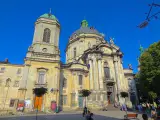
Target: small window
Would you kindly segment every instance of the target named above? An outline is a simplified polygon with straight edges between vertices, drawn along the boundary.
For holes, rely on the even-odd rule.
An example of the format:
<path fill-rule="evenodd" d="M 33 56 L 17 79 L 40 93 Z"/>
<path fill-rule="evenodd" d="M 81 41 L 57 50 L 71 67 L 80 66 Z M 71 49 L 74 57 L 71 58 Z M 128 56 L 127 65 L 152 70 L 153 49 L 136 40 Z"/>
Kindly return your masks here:
<path fill-rule="evenodd" d="M 45 28 L 44 30 L 43 37 L 43 42 L 49 43 L 50 42 L 50 38 L 51 30 L 49 28 Z"/>
<path fill-rule="evenodd" d="M 67 79 L 65 77 L 63 80 L 63 88 L 66 88 L 67 86 Z"/>
<path fill-rule="evenodd" d="M 74 58 L 76 58 L 76 48 L 74 48 Z"/>
<path fill-rule="evenodd" d="M 19 81 L 15 81 L 13 87 L 19 87 Z"/>
<path fill-rule="evenodd" d="M 2 67 L 1 70 L 3 73 L 5 71 L 5 67 Z"/>
<path fill-rule="evenodd" d="M 9 107 L 14 107 L 15 101 L 16 100 L 12 99 L 11 98 Z"/>
<path fill-rule="evenodd" d="M 62 97 L 63 101 L 63 105 L 67 105 L 67 95 L 63 95 Z"/>
<path fill-rule="evenodd" d="M 106 78 L 110 78 L 110 69 L 107 67 L 104 68 L 105 76 Z"/>
<path fill-rule="evenodd" d="M 82 85 L 83 83 L 82 78 L 84 77 L 81 75 L 79 75 L 79 85 Z"/>
<path fill-rule="evenodd" d="M 10 83 L 11 81 L 9 77 L 6 81 L 5 87 L 9 87 L 10 85 Z"/>
<path fill-rule="evenodd" d="M 91 44 L 92 43 L 88 42 L 88 48 L 91 48 Z"/>
<path fill-rule="evenodd" d="M 45 71 L 40 71 L 39 73 L 38 80 L 38 84 L 44 84 L 45 82 Z"/>
<path fill-rule="evenodd" d="M 21 68 L 18 68 L 17 73 L 17 74 L 21 74 Z"/>

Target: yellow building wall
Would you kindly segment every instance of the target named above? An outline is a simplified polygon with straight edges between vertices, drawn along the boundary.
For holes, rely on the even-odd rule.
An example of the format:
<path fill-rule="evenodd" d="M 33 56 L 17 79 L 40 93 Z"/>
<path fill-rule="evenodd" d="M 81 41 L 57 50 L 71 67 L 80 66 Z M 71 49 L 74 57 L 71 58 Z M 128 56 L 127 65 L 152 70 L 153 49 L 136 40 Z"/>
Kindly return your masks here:
<path fill-rule="evenodd" d="M 9 107 L 10 103 L 10 100 L 13 99 L 17 99 L 17 95 L 19 87 L 19 84 L 22 78 L 23 70 L 23 65 L 19 65 L 7 64 L 0 64 L 0 70 L 1 68 L 5 68 L 5 70 L 4 71 L 0 71 L 0 109 L 14 109 L 14 107 Z M 9 82 L 9 86 L 6 86 L 6 81 L 8 78 L 12 81 Z M 17 87 L 16 85 L 15 87 L 15 81 L 18 81 L 19 82 Z M 18 75 L 17 73 L 18 69 L 21 69 L 21 71 Z"/>
<path fill-rule="evenodd" d="M 57 101 L 58 105 L 59 103 L 59 93 L 58 91 L 54 91 L 52 94 L 51 91 L 52 87 L 54 89 L 58 89 L 59 91 L 59 78 L 60 72 L 59 67 L 60 69 L 59 63 L 52 63 L 42 62 L 30 61 L 26 61 L 26 64 L 30 64 L 28 77 L 27 84 L 27 90 L 25 98 L 28 99 L 32 100 L 32 104 L 34 104 L 34 101 L 35 97 L 33 93 L 33 88 L 35 88 L 35 83 L 37 83 L 38 79 L 38 73 L 37 69 L 39 68 L 43 68 L 48 69 L 46 73 L 46 75 L 45 79 L 48 90 L 47 94 L 43 96 L 43 108 L 41 109 L 49 108 L 50 110 L 51 101 L 53 100 Z"/>
<path fill-rule="evenodd" d="M 64 107 L 62 108 L 78 108 L 78 91 L 82 89 L 86 89 L 90 90 L 89 87 L 89 76 L 87 72 L 87 74 L 83 72 L 79 71 L 72 71 L 68 69 L 64 69 L 60 72 L 62 72 L 61 79 L 61 83 L 65 77 L 66 80 L 67 78 L 67 86 L 66 88 L 62 88 L 62 95 L 67 95 L 67 104 L 62 106 Z M 83 80 L 82 84 L 82 87 L 79 85 L 78 76 L 81 75 L 83 76 L 82 82 Z M 74 104 L 76 105 L 73 105 L 73 101 L 72 98 L 71 93 L 75 93 L 76 95 L 75 99 L 75 103 Z"/>

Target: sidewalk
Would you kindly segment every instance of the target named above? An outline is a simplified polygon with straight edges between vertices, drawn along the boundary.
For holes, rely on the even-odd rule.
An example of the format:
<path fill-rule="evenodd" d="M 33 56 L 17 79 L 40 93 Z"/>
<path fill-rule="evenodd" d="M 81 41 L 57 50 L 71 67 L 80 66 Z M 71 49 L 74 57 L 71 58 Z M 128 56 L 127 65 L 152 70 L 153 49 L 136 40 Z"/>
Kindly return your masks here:
<path fill-rule="evenodd" d="M 48 115 L 46 116 L 51 115 L 55 115 L 68 114 L 82 114 L 82 111 L 62 111 L 58 113 L 38 113 L 37 115 L 39 116 L 41 116 Z M 36 114 L 36 113 L 26 114 L 28 113 L 21 113 L 23 114 L 18 113 L 14 115 L 11 115 L 7 114 L 9 115 L 4 115 L 0 116 L 0 118 L 10 117 L 14 117 L 25 116 L 36 116 Z"/>

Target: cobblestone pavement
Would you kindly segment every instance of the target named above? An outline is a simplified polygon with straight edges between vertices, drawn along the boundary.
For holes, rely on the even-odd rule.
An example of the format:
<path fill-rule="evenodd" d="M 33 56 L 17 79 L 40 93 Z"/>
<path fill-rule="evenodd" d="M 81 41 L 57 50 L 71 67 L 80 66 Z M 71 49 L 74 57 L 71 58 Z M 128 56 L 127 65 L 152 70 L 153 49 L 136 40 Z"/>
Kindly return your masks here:
<path fill-rule="evenodd" d="M 73 112 L 65 112 L 63 113 L 56 114 L 48 115 L 50 114 L 46 115 L 38 115 L 38 120 L 85 120 L 85 118 L 81 116 L 83 115 L 79 113 L 81 112 L 78 113 L 77 111 L 77 113 Z M 94 120 L 123 120 L 125 113 L 126 112 L 118 111 L 93 111 L 94 115 Z M 0 120 L 34 120 L 36 119 L 35 115 L 28 115 L 26 116 L 12 116 L 0 117 Z M 139 120 L 142 120 L 141 115 L 139 115 Z"/>

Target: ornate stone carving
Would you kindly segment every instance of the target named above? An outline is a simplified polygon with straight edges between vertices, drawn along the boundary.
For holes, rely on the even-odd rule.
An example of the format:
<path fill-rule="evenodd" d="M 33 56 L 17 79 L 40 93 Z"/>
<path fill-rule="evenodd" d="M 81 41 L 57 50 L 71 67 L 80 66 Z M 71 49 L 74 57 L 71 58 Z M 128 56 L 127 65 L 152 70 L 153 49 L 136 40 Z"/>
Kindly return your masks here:
<path fill-rule="evenodd" d="M 34 51 L 32 46 L 29 46 L 28 51 L 32 52 L 33 51 Z"/>
<path fill-rule="evenodd" d="M 133 69 L 131 64 L 128 64 L 129 69 L 132 70 Z"/>
<path fill-rule="evenodd" d="M 35 57 L 33 56 L 37 57 L 50 58 L 56 58 L 56 55 L 54 54 L 50 54 L 38 53 L 33 53 L 32 56 Z"/>

